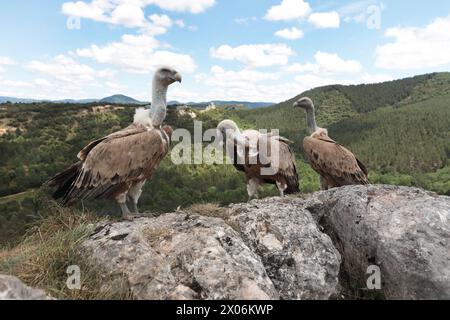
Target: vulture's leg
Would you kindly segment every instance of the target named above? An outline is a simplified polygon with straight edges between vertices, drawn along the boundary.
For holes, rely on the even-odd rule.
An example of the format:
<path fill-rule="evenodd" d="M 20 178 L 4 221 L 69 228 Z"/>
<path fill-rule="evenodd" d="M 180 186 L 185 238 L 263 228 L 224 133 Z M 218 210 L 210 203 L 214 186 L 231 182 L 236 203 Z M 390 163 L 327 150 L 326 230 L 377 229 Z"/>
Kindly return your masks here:
<path fill-rule="evenodd" d="M 284 197 L 285 195 L 285 193 L 284 193 L 287 188 L 287 185 L 285 183 L 278 181 L 276 183 L 278 189 L 280 193 L 280 197 Z"/>
<path fill-rule="evenodd" d="M 249 179 L 247 183 L 247 190 L 249 198 L 249 202 L 250 201 L 254 199 L 258 199 L 258 192 L 259 182 L 255 179 Z"/>
<path fill-rule="evenodd" d="M 127 198 L 126 193 L 124 193 L 116 197 L 116 200 L 118 203 L 122 212 L 122 216 L 124 220 L 130 220 L 133 218 L 130 211 L 127 206 L 126 203 Z"/>
<path fill-rule="evenodd" d="M 129 198 L 132 210 L 134 214 L 139 215 L 138 204 L 140 198 L 142 194 L 142 189 L 146 181 L 142 181 L 133 185 L 128 192 L 128 193 L 127 197 Z"/>
<path fill-rule="evenodd" d="M 320 178 L 321 186 L 321 190 L 324 191 L 328 190 L 328 183 L 325 178 L 321 177 Z"/>

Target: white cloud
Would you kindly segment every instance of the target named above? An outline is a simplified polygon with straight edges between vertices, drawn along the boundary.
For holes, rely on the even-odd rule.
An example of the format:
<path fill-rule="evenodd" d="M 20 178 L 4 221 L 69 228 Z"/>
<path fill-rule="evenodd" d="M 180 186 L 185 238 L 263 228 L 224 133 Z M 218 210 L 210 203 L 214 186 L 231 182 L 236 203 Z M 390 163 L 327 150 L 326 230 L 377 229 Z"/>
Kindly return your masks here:
<path fill-rule="evenodd" d="M 49 61 L 43 61 L 35 60 L 30 62 L 26 64 L 26 68 L 32 71 L 37 72 L 44 75 L 49 76 L 62 81 L 69 82 L 87 82 L 94 81 L 97 73 L 93 68 L 87 65 L 80 64 L 70 57 L 63 55 L 58 55 L 53 59 Z"/>
<path fill-rule="evenodd" d="M 0 79 L 0 85 L 3 87 L 23 88 L 27 88 L 31 87 L 31 84 L 27 82 L 18 80 L 10 80 L 4 79 L 6 80 Z"/>
<path fill-rule="evenodd" d="M 284 0 L 278 5 L 274 6 L 269 9 L 265 16 L 265 19 L 271 21 L 288 21 L 302 18 L 307 17 L 311 10 L 309 3 L 303 0 Z"/>
<path fill-rule="evenodd" d="M 316 27 L 319 28 L 323 29 L 330 28 L 339 28 L 340 24 L 340 17 L 338 13 L 334 11 L 332 12 L 313 13 L 309 16 L 308 21 Z"/>
<path fill-rule="evenodd" d="M 117 66 L 129 72 L 136 73 L 147 74 L 153 72 L 158 66 L 165 65 L 169 65 L 177 68 L 180 72 L 191 73 L 195 71 L 196 65 L 191 56 L 158 49 L 160 46 L 159 42 L 151 36 L 142 34 L 143 35 L 123 35 L 121 41 L 110 43 L 102 47 L 93 44 L 89 48 L 79 49 L 75 52 L 78 56 L 92 59 L 99 63 Z"/>
<path fill-rule="evenodd" d="M 279 75 L 272 73 L 262 72 L 251 70 L 246 69 L 238 71 L 228 71 L 217 65 L 211 68 L 210 74 L 201 74 L 196 76 L 196 81 L 201 82 L 210 86 L 227 87 L 234 87 L 238 86 L 240 87 L 244 86 L 249 83 L 257 83 L 270 80 L 275 80 L 279 79 Z"/>
<path fill-rule="evenodd" d="M 53 86 L 53 85 L 54 84 L 49 81 L 45 79 L 41 78 L 38 78 L 34 80 L 34 82 L 37 86 L 49 88 Z"/>
<path fill-rule="evenodd" d="M 174 22 L 177 26 L 181 28 L 185 28 L 185 26 L 186 26 L 184 21 L 180 19 L 179 20 L 175 20 Z"/>
<path fill-rule="evenodd" d="M 154 4 L 165 10 L 187 12 L 191 13 L 196 14 L 203 12 L 207 9 L 211 7 L 215 4 L 215 0 L 146 0 L 150 4 Z"/>
<path fill-rule="evenodd" d="M 243 17 L 235 18 L 234 21 L 237 24 L 242 25 L 246 25 L 252 22 L 254 22 L 258 20 L 258 18 L 254 16 L 250 17 Z"/>
<path fill-rule="evenodd" d="M 355 75 L 351 78 L 346 78 L 341 76 L 333 77 L 325 76 L 321 76 L 314 74 L 305 74 L 294 77 L 296 81 L 303 84 L 305 87 L 305 91 L 311 89 L 324 86 L 337 84 L 342 85 L 353 85 L 374 83 L 378 83 L 393 80 L 392 76 L 380 74 L 373 74 L 363 73 Z"/>
<path fill-rule="evenodd" d="M 303 33 L 300 29 L 293 27 L 290 29 L 288 29 L 288 28 L 280 30 L 275 33 L 276 36 L 284 38 L 290 40 L 294 40 L 299 39 L 303 37 Z"/>
<path fill-rule="evenodd" d="M 316 62 L 312 63 L 309 62 L 304 64 L 296 63 L 285 68 L 285 71 L 296 73 L 302 73 L 307 72 L 322 76 L 326 76 L 338 74 L 353 74 L 362 72 L 362 67 L 361 63 L 355 60 L 345 60 L 340 57 L 336 54 L 318 51 L 314 57 Z"/>
<path fill-rule="evenodd" d="M 117 82 L 107 81 L 105 84 L 107 88 L 113 91 L 119 92 L 120 91 L 126 90 L 128 87 L 128 86 L 116 83 Z"/>
<path fill-rule="evenodd" d="M 4 57 L 0 56 L 0 66 L 3 65 L 7 66 L 10 65 L 14 65 L 15 63 L 16 62 L 12 59 L 8 57 Z"/>
<path fill-rule="evenodd" d="M 385 69 L 397 69 L 401 70 L 430 68 L 450 64 L 450 16 L 443 18 L 437 18 L 424 28 L 410 27 L 401 28 L 403 27 L 390 28 L 385 32 L 385 36 L 394 39 L 393 42 L 376 47 L 376 66 Z"/>
<path fill-rule="evenodd" d="M 224 60 L 235 60 L 243 64 L 247 67 L 252 68 L 273 66 L 280 65 L 286 65 L 289 61 L 290 56 L 294 55 L 294 52 L 291 48 L 284 44 L 255 44 L 253 45 L 242 45 L 234 48 L 228 45 L 223 45 L 218 48 L 211 48 L 210 53 L 213 58 Z"/>
<path fill-rule="evenodd" d="M 195 13 L 200 13 L 204 11 L 215 4 L 215 0 L 134 0 L 130 1 L 118 0 L 94 0 L 88 3 L 84 1 L 66 2 L 62 5 L 62 11 L 65 15 L 89 19 L 114 24 L 124 25 L 128 27 L 141 27 L 145 23 L 144 10 L 148 5 L 155 5 L 165 10 L 174 11 Z"/>

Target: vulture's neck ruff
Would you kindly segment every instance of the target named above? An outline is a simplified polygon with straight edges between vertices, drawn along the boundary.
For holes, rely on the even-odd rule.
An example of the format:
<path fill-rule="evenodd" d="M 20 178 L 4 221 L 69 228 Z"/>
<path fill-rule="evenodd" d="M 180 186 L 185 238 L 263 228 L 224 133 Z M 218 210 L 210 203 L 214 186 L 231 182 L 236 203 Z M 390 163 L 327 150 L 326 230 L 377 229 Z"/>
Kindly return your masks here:
<path fill-rule="evenodd" d="M 167 95 L 168 85 L 162 83 L 159 78 L 155 77 L 153 80 L 152 99 L 152 104 L 150 110 L 150 117 L 152 121 L 153 128 L 159 128 L 162 124 L 166 117 L 167 111 Z"/>

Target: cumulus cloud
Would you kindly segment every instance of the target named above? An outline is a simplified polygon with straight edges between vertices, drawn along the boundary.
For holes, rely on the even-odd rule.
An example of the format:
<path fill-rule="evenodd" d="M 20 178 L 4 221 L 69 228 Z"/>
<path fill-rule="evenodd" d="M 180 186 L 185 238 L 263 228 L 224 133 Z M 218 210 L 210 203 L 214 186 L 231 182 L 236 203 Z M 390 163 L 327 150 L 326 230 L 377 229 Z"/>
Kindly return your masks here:
<path fill-rule="evenodd" d="M 50 60 L 46 61 L 34 60 L 26 64 L 26 68 L 32 71 L 48 76 L 55 78 L 62 81 L 69 82 L 86 82 L 95 80 L 96 72 L 93 68 L 87 65 L 76 62 L 73 58 L 63 55 L 59 55 L 54 58 Z"/>
<path fill-rule="evenodd" d="M 165 10 L 185 12 L 189 12 L 195 14 L 201 13 L 215 4 L 215 0 L 157 0 L 147 0 L 146 3 L 156 5 Z"/>
<path fill-rule="evenodd" d="M 154 14 L 146 18 L 144 12 L 145 8 L 150 5 L 155 5 L 165 10 L 173 11 L 188 12 L 196 14 L 204 11 L 215 4 L 215 0 L 135 0 L 131 1 L 115 0 L 94 0 L 90 2 L 81 1 L 73 2 L 65 2 L 62 6 L 62 10 L 63 14 L 73 17 L 78 17 L 111 24 L 124 26 L 130 28 L 141 28 L 147 33 L 155 35 L 165 33 L 171 27 L 173 23 L 167 15 L 158 15 Z M 181 24 L 179 19 L 177 25 Z"/>
<path fill-rule="evenodd" d="M 313 13 L 309 16 L 308 21 L 313 25 L 318 28 L 322 29 L 331 28 L 339 28 L 340 24 L 340 18 L 339 13 L 338 13 L 334 11 L 332 12 L 321 12 Z"/>
<path fill-rule="evenodd" d="M 112 42 L 104 46 L 92 45 L 88 48 L 80 49 L 76 50 L 76 54 L 81 57 L 90 58 L 99 63 L 112 65 L 119 67 L 124 70 L 133 73 L 149 74 L 162 65 L 170 65 L 176 68 L 181 72 L 190 73 L 194 72 L 196 68 L 196 64 L 190 55 L 176 53 L 164 50 L 159 50 L 160 44 L 156 39 L 148 35 L 142 34 L 140 35 L 123 35 L 121 41 Z"/>
<path fill-rule="evenodd" d="M 271 21 L 288 21 L 307 17 L 311 10 L 309 3 L 303 0 L 283 0 L 279 5 L 273 6 L 268 10 L 265 16 L 265 19 Z"/>
<path fill-rule="evenodd" d="M 12 59 L 8 57 L 4 57 L 0 56 L 0 66 L 3 65 L 7 66 L 8 65 L 14 65 L 15 63 L 16 62 Z"/>
<path fill-rule="evenodd" d="M 294 40 L 299 39 L 303 37 L 303 33 L 300 29 L 293 27 L 290 29 L 288 28 L 280 30 L 275 33 L 276 36 L 290 40 Z"/>
<path fill-rule="evenodd" d="M 218 86 L 222 87 L 226 86 L 229 87 L 244 86 L 249 83 L 256 83 L 265 81 L 270 80 L 277 80 L 279 77 L 279 75 L 272 73 L 262 72 L 251 70 L 246 69 L 238 71 L 228 71 L 217 65 L 212 67 L 209 74 L 200 74 L 196 76 L 196 81 L 204 83 L 210 86 Z"/>
<path fill-rule="evenodd" d="M 307 72 L 312 73 L 318 75 L 325 76 L 339 74 L 350 74 L 359 73 L 362 71 L 362 67 L 361 63 L 355 60 L 346 60 L 333 53 L 328 53 L 319 51 L 314 55 L 315 62 L 312 63 L 310 62 L 303 64 L 296 63 L 285 68 L 286 71 L 296 73 L 302 73 Z"/>
<path fill-rule="evenodd" d="M 242 45 L 234 48 L 228 45 L 223 45 L 217 48 L 211 48 L 210 53 L 213 58 L 224 60 L 234 60 L 239 62 L 250 68 L 266 67 L 270 66 L 285 65 L 289 62 L 289 57 L 295 54 L 291 48 L 284 44 L 254 44 L 252 45 Z"/>
<path fill-rule="evenodd" d="M 437 18 L 423 28 L 413 27 L 397 27 L 388 29 L 385 33 L 385 37 L 393 38 L 392 42 L 377 47 L 376 52 L 376 66 L 385 69 L 397 69 L 401 70 L 416 69 L 420 69 L 430 67 L 436 67 L 450 64 L 450 16 L 443 18 Z"/>
<path fill-rule="evenodd" d="M 162 9 L 170 11 L 187 12 L 195 14 L 200 13 L 211 7 L 215 4 L 215 0 L 136 0 L 132 1 L 114 0 L 94 0 L 90 2 L 83 1 L 69 2 L 62 3 L 62 12 L 69 16 L 91 19 L 96 21 L 107 22 L 115 24 L 122 24 L 130 26 L 139 26 L 144 20 L 143 9 L 150 5 L 156 5 Z"/>

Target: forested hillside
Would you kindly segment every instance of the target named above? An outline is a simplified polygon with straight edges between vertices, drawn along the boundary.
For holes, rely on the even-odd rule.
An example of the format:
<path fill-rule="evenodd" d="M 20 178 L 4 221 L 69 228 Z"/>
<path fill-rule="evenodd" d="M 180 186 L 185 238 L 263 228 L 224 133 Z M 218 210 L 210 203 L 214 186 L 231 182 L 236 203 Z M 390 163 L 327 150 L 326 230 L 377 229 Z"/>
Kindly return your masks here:
<path fill-rule="evenodd" d="M 450 73 L 438 73 L 379 84 L 354 86 L 329 86 L 308 91 L 300 96 L 310 96 L 316 103 L 319 125 L 328 128 L 331 136 L 354 151 L 362 161 L 369 165 L 371 182 L 418 186 L 450 196 Z M 37 215 L 43 214 L 39 199 L 47 190 L 37 190 L 49 177 L 76 161 L 76 153 L 90 141 L 125 127 L 131 123 L 136 105 L 68 104 L 32 103 L 28 104 L 1 104 L 0 110 L 0 243 L 13 240 L 22 234 Z M 161 212 L 188 206 L 194 203 L 213 202 L 223 205 L 247 200 L 244 177 L 231 166 L 221 165 L 190 165 L 174 166 L 168 156 L 151 182 L 146 185 L 140 209 Z M 223 118 L 233 118 L 244 128 L 280 129 L 281 134 L 296 142 L 293 148 L 297 154 L 302 192 L 311 192 L 319 189 L 318 177 L 305 162 L 301 148 L 301 142 L 307 133 L 304 112 L 293 108 L 292 104 L 299 96 L 290 100 L 269 108 L 250 110 L 222 107 L 205 112 L 193 108 L 197 120 L 203 121 L 203 129 L 214 128 Z M 180 116 L 173 108 L 166 121 L 176 128 L 185 128 L 192 132 L 194 119 L 188 114 Z M 82 208 L 92 208 L 103 215 L 117 212 L 115 205 L 107 202 L 81 203 Z M 277 195 L 273 187 L 265 187 L 264 195 Z"/>

